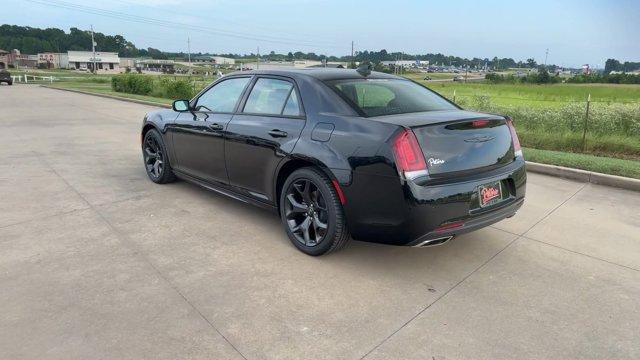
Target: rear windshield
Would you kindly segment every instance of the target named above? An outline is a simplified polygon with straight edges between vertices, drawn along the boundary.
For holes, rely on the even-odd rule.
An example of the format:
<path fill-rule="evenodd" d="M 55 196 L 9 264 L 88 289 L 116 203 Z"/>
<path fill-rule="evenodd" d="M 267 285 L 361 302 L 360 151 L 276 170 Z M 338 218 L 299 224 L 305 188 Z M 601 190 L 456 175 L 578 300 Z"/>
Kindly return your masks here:
<path fill-rule="evenodd" d="M 408 80 L 392 79 L 350 79 L 330 81 L 326 83 L 336 90 L 354 107 L 369 117 L 387 115 L 429 111 L 458 109 L 456 107 L 438 95 L 428 89 Z"/>

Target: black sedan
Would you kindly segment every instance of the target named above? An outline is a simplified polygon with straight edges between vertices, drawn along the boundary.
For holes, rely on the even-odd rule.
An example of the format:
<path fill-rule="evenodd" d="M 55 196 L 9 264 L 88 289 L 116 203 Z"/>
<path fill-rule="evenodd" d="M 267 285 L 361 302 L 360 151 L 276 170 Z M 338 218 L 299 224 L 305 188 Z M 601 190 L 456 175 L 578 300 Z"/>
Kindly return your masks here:
<path fill-rule="evenodd" d="M 526 177 L 524 160 L 513 122 L 509 117 L 466 111 L 425 87 L 406 79 L 366 70 L 304 69 L 234 73 L 219 79 L 190 100 L 175 101 L 172 109 L 154 111 L 145 116 L 141 133 L 143 158 L 148 176 L 154 183 L 168 183 L 178 177 L 239 200 L 277 211 L 287 234 L 297 248 L 310 255 L 319 255 L 342 248 L 350 238 L 399 245 L 426 246 L 444 243 L 459 234 L 478 229 L 514 215 L 524 201 Z"/>

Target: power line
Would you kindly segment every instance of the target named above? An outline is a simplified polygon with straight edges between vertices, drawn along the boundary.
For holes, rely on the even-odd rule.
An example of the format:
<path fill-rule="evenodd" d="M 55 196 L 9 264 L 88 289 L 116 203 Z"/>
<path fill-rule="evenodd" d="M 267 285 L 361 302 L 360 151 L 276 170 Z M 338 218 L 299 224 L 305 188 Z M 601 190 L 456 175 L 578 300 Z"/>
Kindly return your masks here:
<path fill-rule="evenodd" d="M 257 26 L 254 24 L 249 25 L 249 24 L 239 22 L 226 18 L 211 16 L 207 15 L 207 17 L 199 16 L 196 14 L 184 12 L 176 11 L 175 9 L 171 9 L 171 14 L 177 14 L 196 18 L 211 22 L 212 19 L 216 19 L 216 21 L 221 21 L 240 26 L 246 28 L 250 27 L 254 29 L 258 29 L 266 31 L 273 33 L 277 33 L 290 35 L 292 31 L 276 30 L 272 28 Z M 131 6 L 142 7 L 156 11 L 166 11 L 158 7 L 145 4 L 137 3 L 129 1 L 121 0 L 110 0 Z M 322 42 L 327 40 L 318 38 L 313 34 L 303 33 L 296 31 L 297 34 L 305 37 L 306 38 L 314 38 Z"/>
<path fill-rule="evenodd" d="M 210 34 L 263 42 L 277 43 L 301 46 L 310 47 L 316 47 L 320 46 L 324 47 L 341 48 L 345 46 L 339 46 L 314 42 L 310 43 L 299 41 L 292 39 L 266 35 L 258 36 L 242 33 L 222 30 L 214 28 L 193 25 L 147 17 L 139 16 L 116 11 L 108 10 L 57 0 L 24 0 L 26 1 L 42 5 L 59 8 L 78 11 L 91 14 L 113 18 L 126 21 L 175 29 L 176 28 Z"/>

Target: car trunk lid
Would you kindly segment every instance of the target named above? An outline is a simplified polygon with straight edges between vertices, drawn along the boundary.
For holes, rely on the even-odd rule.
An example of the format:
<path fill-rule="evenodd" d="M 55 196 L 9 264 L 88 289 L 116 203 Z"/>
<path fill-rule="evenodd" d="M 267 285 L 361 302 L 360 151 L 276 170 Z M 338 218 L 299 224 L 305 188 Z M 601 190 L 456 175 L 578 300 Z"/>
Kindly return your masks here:
<path fill-rule="evenodd" d="M 387 116 L 380 120 L 411 128 L 415 134 L 424 156 L 429 174 L 434 177 L 445 176 L 451 176 L 481 169 L 488 170 L 509 164 L 514 160 L 515 154 L 510 130 L 504 117 L 495 115 L 458 110 L 453 110 Z"/>

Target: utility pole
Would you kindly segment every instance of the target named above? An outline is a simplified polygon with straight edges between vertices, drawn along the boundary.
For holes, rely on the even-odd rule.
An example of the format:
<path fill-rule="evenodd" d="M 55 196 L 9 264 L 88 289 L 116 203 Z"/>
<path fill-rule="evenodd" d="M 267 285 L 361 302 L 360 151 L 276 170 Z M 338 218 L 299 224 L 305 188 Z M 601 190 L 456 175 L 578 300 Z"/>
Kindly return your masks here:
<path fill-rule="evenodd" d="M 257 50 L 257 63 L 256 67 L 257 71 L 259 69 L 260 59 L 260 49 L 258 45 Z"/>
<path fill-rule="evenodd" d="M 351 63 L 352 63 L 351 67 L 355 67 L 354 50 L 354 41 L 352 41 L 351 44 Z"/>
<path fill-rule="evenodd" d="M 547 47 L 545 54 L 545 58 L 544 65 L 546 69 L 548 55 L 549 51 L 549 50 Z"/>
<path fill-rule="evenodd" d="M 92 60 L 92 71 L 94 74 L 97 73 L 96 66 L 96 61 L 95 63 L 96 57 L 95 46 L 96 44 L 94 38 L 94 34 L 93 27 L 91 24 L 91 32 L 92 50 L 93 55 Z"/>
<path fill-rule="evenodd" d="M 189 72 L 189 76 L 191 76 L 191 71 L 192 73 L 191 66 L 191 59 L 190 42 L 190 38 L 189 36 L 187 40 L 188 46 L 188 60 Z"/>
<path fill-rule="evenodd" d="M 399 62 L 399 57 L 400 56 L 396 55 L 396 60 L 394 66 L 394 74 L 396 74 L 396 76 L 399 72 L 398 66 Z"/>

